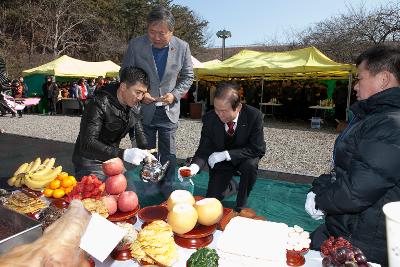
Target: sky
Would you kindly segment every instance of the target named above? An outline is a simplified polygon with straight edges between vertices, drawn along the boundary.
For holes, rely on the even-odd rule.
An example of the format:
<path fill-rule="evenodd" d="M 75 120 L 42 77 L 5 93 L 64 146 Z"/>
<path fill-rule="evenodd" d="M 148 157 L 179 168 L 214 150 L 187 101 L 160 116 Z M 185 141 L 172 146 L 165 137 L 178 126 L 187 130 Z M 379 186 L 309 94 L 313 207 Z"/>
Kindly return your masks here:
<path fill-rule="evenodd" d="M 362 3 L 368 11 L 377 7 L 390 1 L 391 0 L 173 0 L 173 3 L 189 7 L 192 10 L 202 19 L 209 21 L 208 32 L 212 37 L 207 45 L 214 47 L 221 47 L 221 39 L 216 37 L 216 32 L 223 29 L 229 30 L 233 34 L 231 38 L 226 39 L 226 47 L 234 46 L 247 45 L 276 42 L 283 43 L 290 41 L 293 32 L 299 32 L 316 23 L 340 14 L 347 13 L 349 7 L 359 7 Z"/>

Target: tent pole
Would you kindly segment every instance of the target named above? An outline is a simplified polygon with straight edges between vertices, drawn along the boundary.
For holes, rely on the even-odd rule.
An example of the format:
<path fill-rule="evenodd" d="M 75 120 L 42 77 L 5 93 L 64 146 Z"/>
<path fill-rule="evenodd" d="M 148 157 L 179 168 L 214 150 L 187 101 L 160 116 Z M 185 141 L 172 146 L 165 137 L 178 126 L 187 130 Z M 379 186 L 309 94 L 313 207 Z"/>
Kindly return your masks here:
<path fill-rule="evenodd" d="M 264 87 L 264 77 L 263 75 L 261 82 L 261 87 L 262 85 L 261 92 L 261 96 L 260 103 L 264 102 L 263 101 L 263 97 Z M 260 105 L 260 111 L 262 111 L 262 105 Z"/>
<path fill-rule="evenodd" d="M 349 110 L 351 97 L 352 83 L 352 73 L 349 74 L 348 91 L 347 101 L 346 116 L 346 122 L 350 121 L 349 120 Z"/>

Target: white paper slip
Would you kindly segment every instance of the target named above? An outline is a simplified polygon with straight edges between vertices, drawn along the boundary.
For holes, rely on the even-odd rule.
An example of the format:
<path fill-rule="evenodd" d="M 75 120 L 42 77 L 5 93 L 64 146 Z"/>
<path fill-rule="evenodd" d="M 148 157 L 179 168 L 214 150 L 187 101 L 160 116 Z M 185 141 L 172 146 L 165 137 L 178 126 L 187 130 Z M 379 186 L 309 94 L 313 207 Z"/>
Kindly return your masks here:
<path fill-rule="evenodd" d="M 167 105 L 163 102 L 155 102 L 155 106 L 164 106 Z"/>
<path fill-rule="evenodd" d="M 90 221 L 84 234 L 81 239 L 80 248 L 84 250 L 92 256 L 98 260 L 102 262 L 107 258 L 112 251 L 127 233 L 125 230 L 96 213 L 93 213 Z"/>

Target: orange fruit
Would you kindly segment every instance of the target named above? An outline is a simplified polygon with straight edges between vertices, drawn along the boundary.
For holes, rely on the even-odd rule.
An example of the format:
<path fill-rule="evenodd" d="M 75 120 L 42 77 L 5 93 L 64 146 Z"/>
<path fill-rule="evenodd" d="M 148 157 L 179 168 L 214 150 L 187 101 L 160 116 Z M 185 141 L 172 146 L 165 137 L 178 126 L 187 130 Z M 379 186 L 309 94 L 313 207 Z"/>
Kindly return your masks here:
<path fill-rule="evenodd" d="M 60 198 L 64 196 L 65 194 L 64 190 L 62 189 L 55 189 L 53 193 L 53 198 Z"/>
<path fill-rule="evenodd" d="M 56 179 L 52 181 L 51 180 L 49 187 L 54 190 L 55 189 L 56 189 L 60 188 L 61 184 L 61 181 L 57 179 Z"/>
<path fill-rule="evenodd" d="M 66 172 L 61 172 L 57 177 L 57 179 L 62 180 L 66 178 L 67 176 L 68 178 L 68 173 Z"/>
<path fill-rule="evenodd" d="M 75 186 L 77 183 L 76 178 L 73 176 L 68 176 L 71 180 L 73 183 L 72 185 Z"/>
<path fill-rule="evenodd" d="M 72 186 L 74 182 L 70 177 L 71 176 L 68 176 L 62 180 L 62 187 L 66 188 Z"/>
<path fill-rule="evenodd" d="M 73 187 L 74 186 L 69 186 L 71 187 L 64 188 L 65 194 L 68 194 L 72 191 Z"/>
<path fill-rule="evenodd" d="M 46 188 L 43 193 L 45 197 L 52 197 L 53 196 L 53 192 L 54 190 L 50 188 Z"/>

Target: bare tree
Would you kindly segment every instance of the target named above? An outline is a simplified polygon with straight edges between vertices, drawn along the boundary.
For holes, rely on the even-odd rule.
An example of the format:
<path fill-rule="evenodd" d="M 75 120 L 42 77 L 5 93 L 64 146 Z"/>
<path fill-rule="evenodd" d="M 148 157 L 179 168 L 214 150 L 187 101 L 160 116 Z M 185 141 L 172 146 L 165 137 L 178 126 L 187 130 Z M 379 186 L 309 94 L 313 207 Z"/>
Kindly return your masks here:
<path fill-rule="evenodd" d="M 87 11 L 86 1 L 80 0 L 44 0 L 42 3 L 42 10 L 43 14 L 42 19 L 39 23 L 44 31 L 46 36 L 43 46 L 44 50 L 52 53 L 55 58 L 72 48 L 78 48 L 86 45 L 84 37 L 86 33 L 82 25 L 92 17 Z"/>
<path fill-rule="evenodd" d="M 400 31 L 400 5 L 398 1 L 392 1 L 375 9 L 368 11 L 363 3 L 359 7 L 349 6 L 346 14 L 339 15 L 320 22 L 297 34 L 298 43 L 302 46 L 306 46 L 313 45 L 317 47 L 334 59 L 343 62 L 352 62 L 357 55 L 367 47 L 376 44 L 387 42 L 399 41 L 398 39 Z"/>
<path fill-rule="evenodd" d="M 189 8 L 173 5 L 171 0 L 0 0 L 0 55 L 5 59 L 10 76 L 20 75 L 21 70 L 39 65 L 65 54 L 85 60 L 99 61 L 109 59 L 119 63 L 125 50 L 129 39 L 144 34 L 147 28 L 146 17 L 148 13 L 153 7 L 161 4 L 171 9 L 176 17 L 176 34 L 189 42 L 193 51 L 204 45 L 207 39 L 205 33 L 207 22 L 196 16 Z"/>

